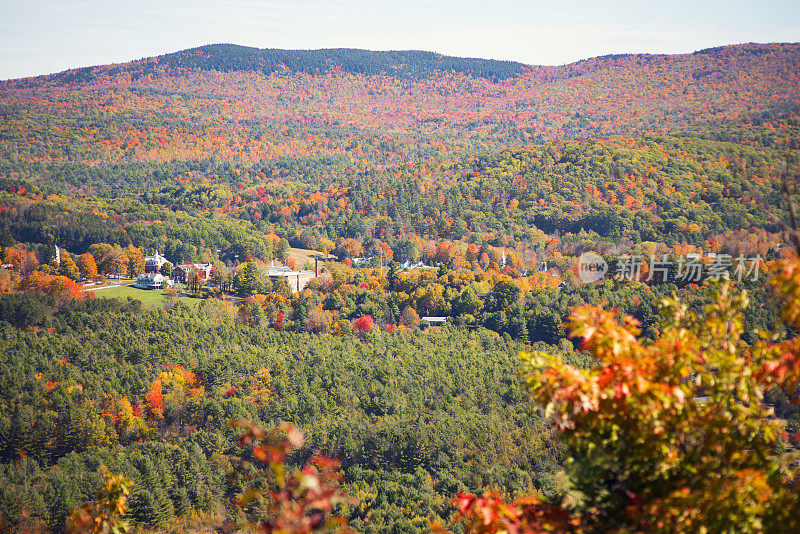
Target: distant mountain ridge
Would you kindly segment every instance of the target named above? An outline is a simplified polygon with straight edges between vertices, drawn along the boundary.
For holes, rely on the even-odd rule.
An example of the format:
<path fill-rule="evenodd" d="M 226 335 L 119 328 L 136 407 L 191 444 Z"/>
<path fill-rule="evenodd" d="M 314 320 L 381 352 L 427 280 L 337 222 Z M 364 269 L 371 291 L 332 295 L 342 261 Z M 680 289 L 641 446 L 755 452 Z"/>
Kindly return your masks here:
<path fill-rule="evenodd" d="M 475 78 L 484 78 L 495 82 L 507 79 L 529 71 L 531 67 L 520 62 L 490 59 L 455 57 L 427 51 L 413 50 L 378 51 L 349 48 L 337 48 L 305 50 L 258 48 L 232 44 L 211 44 L 166 54 L 123 63 L 78 68 L 52 74 L 13 80 L 0 81 L 0 85 L 11 83 L 25 83 L 32 80 L 53 79 L 61 83 L 92 83 L 102 76 L 114 76 L 123 72 L 131 72 L 135 79 L 158 72 L 165 68 L 181 71 L 256 72 L 266 75 L 283 72 L 318 75 L 336 71 L 367 75 L 385 75 L 409 79 L 427 78 L 445 73 L 460 73 Z"/>
<path fill-rule="evenodd" d="M 216 44 L 198 47 L 160 56 L 158 61 L 174 68 L 191 68 L 224 72 L 253 70 L 269 74 L 283 70 L 294 72 L 321 73 L 338 68 L 346 72 L 371 75 L 386 74 L 402 77 L 426 77 L 435 73 L 452 71 L 459 72 L 475 77 L 494 79 L 505 79 L 525 72 L 530 67 L 520 62 L 448 56 L 433 52 L 414 50 L 390 51 L 374 51 L 362 49 L 338 48 L 307 50 L 261 49 L 231 44 Z"/>
<path fill-rule="evenodd" d="M 325 157 L 346 154 L 354 160 L 393 165 L 406 160 L 413 138 L 442 155 L 441 144 L 455 152 L 608 135 L 696 131 L 800 105 L 800 43 L 730 45 L 679 55 L 630 54 L 605 56 L 556 67 L 527 66 L 520 63 L 453 57 L 418 51 L 377 52 L 347 49 L 299 51 L 267 50 L 229 45 L 211 45 L 127 63 L 78 69 L 47 76 L 0 82 L 0 158 L 40 161 L 168 161 L 203 158 L 256 162 L 284 157 Z M 367 138 L 368 145 L 349 153 Z"/>
<path fill-rule="evenodd" d="M 474 78 L 484 78 L 496 82 L 532 72 L 541 80 L 566 79 L 619 62 L 634 61 L 652 64 L 702 57 L 713 63 L 726 64 L 735 59 L 744 60 L 777 53 L 800 57 L 800 43 L 750 43 L 713 47 L 686 54 L 656 54 L 638 53 L 605 55 L 556 66 L 532 65 L 515 61 L 451 56 L 429 51 L 415 50 L 376 51 L 356 48 L 292 49 L 259 48 L 227 43 L 210 44 L 128 62 L 71 69 L 63 72 L 0 82 L 4 84 L 48 78 L 64 83 L 92 83 L 101 75 L 112 76 L 124 71 L 132 72 L 135 78 L 154 73 L 164 68 L 193 71 L 243 72 L 252 71 L 268 75 L 278 72 L 321 74 L 337 71 L 368 75 L 388 75 L 400 78 L 426 78 L 445 73 L 461 73 Z M 800 68 L 800 63 L 795 61 L 794 66 Z"/>

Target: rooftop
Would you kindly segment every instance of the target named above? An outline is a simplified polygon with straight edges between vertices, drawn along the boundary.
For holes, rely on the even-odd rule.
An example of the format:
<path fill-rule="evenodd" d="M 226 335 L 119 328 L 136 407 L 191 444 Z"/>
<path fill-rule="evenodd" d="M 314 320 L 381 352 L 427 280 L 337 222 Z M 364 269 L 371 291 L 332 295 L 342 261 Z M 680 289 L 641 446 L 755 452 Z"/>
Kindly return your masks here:
<path fill-rule="evenodd" d="M 269 268 L 266 273 L 270 276 L 287 276 L 294 275 L 309 274 L 313 275 L 316 273 L 312 270 L 295 270 L 285 266 L 275 266 Z"/>

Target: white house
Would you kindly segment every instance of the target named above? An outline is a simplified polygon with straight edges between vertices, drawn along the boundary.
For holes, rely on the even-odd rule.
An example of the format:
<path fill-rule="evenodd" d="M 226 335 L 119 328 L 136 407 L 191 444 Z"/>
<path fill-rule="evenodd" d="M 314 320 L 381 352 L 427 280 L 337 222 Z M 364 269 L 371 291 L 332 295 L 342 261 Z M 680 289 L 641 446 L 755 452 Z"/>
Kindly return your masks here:
<path fill-rule="evenodd" d="M 156 273 L 160 272 L 161 267 L 167 262 L 166 258 L 164 257 L 156 250 L 154 256 L 145 256 L 145 273 Z"/>
<path fill-rule="evenodd" d="M 165 284 L 171 287 L 172 283 L 159 273 L 145 273 L 139 275 L 136 280 L 134 287 L 142 289 L 159 289 L 163 288 Z"/>

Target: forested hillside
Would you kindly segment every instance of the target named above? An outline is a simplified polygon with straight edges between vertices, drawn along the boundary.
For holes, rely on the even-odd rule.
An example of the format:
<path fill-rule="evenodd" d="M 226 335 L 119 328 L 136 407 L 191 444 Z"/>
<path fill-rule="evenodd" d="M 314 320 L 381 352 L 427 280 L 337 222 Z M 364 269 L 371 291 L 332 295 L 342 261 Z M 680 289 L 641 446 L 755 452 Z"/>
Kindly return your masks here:
<path fill-rule="evenodd" d="M 484 147 L 640 131 L 668 132 L 687 127 L 695 128 L 770 110 L 797 101 L 800 44 L 730 46 L 677 56 L 622 55 L 599 58 L 559 67 L 522 67 L 508 63 L 438 57 L 425 53 L 370 53 L 363 51 L 288 52 L 214 46 L 114 66 L 96 67 L 59 75 L 1 82 L 0 87 L 2 122 L 0 154 L 4 159 L 44 162 L 57 161 L 117 162 L 146 160 L 167 161 L 212 157 L 252 162 L 284 156 L 330 156 L 346 152 L 356 166 L 399 162 L 435 146 L 443 157 L 475 145 Z M 485 71 L 506 74 L 490 80 L 476 74 Z M 325 69 L 307 67 L 304 57 L 312 64 L 332 65 Z M 273 72 L 265 63 L 287 67 Z M 295 131 L 285 136 L 287 126 Z"/>
<path fill-rule="evenodd" d="M 694 459 L 733 488 L 756 488 L 737 502 L 767 502 L 800 442 L 800 411 L 791 404 L 797 316 L 780 308 L 781 300 L 795 302 L 791 207 L 800 170 L 800 44 L 745 44 L 676 55 L 618 54 L 550 68 L 416 51 L 284 50 L 212 45 L 134 61 L 0 83 L 0 529 L 62 531 L 72 511 L 100 501 L 103 468 L 133 480 L 127 517 L 137 529 L 179 531 L 242 527 L 266 510 L 264 502 L 239 506 L 260 488 L 240 462 L 264 452 L 234 419 L 271 429 L 288 422 L 306 436 L 303 445 L 270 464 L 272 471 L 297 468 L 320 453 L 340 462 L 347 499 L 313 515 L 338 514 L 359 532 L 426 532 L 438 525 L 454 531 L 497 532 L 556 511 L 564 531 L 603 524 L 599 509 L 624 523 L 684 508 L 644 508 L 638 492 L 623 490 L 627 456 L 664 453 L 635 475 L 664 474 L 664 489 L 683 482 L 682 460 L 701 448 L 691 430 L 669 442 L 686 414 L 744 425 L 758 443 L 723 445 L 702 457 L 707 460 L 723 449 L 741 469 L 733 473 Z M 732 391 L 751 393 L 732 402 L 747 417 L 717 412 L 700 402 L 716 385 L 689 386 L 688 375 L 713 382 L 703 359 L 707 351 L 719 359 Z M 169 260 L 155 268 L 168 278 L 178 266 L 186 277 L 174 288 L 129 288 L 155 250 Z M 608 272 L 604 279 L 586 284 L 577 261 L 585 251 L 598 253 Z M 653 419 L 615 422 L 630 410 Z M 519 513 L 494 514 L 515 497 Z M 571 417 L 602 432 L 580 434 Z M 754 354 L 765 364 L 754 371 L 744 363 Z M 777 475 L 760 480 L 761 459 Z M 768 289 L 767 278 L 780 280 L 778 297 Z M 702 314 L 725 315 L 707 328 Z M 558 386 L 548 399 L 542 376 Z"/>
<path fill-rule="evenodd" d="M 165 525 L 175 517 L 214 513 L 218 505 L 242 490 L 225 479 L 232 466 L 226 455 L 236 453 L 235 432 L 226 426 L 229 419 L 239 416 L 268 426 L 289 420 L 307 432 L 307 446 L 297 454 L 304 457 L 317 450 L 342 459 L 349 492 L 359 500 L 352 514 L 354 525 L 378 533 L 394 523 L 425 530 L 428 519 L 441 521 L 451 516 L 450 495 L 497 483 L 517 495 L 532 488 L 552 489 L 559 453 L 540 419 L 531 415 L 515 371 L 518 346 L 485 332 L 374 333 L 364 339 L 287 333 L 238 325 L 211 305 L 193 311 L 182 305 L 162 310 L 147 310 L 137 301 L 121 302 L 99 299 L 46 313 L 27 333 L 3 324 L 0 333 L 0 445 L 0 515 L 17 524 L 21 508 L 48 525 L 62 525 L 69 511 L 92 497 L 100 476 L 93 471 L 101 464 L 136 481 L 130 513 L 144 524 Z M 1 319 L 8 319 L 12 297 L 0 298 Z M 25 305 L 47 307 L 49 303 L 34 301 Z"/>
<path fill-rule="evenodd" d="M 348 238 L 360 242 L 346 254 L 357 255 L 386 243 L 398 261 L 434 260 L 436 246 L 443 241 L 455 242 L 454 255 L 465 256 L 468 245 L 506 247 L 525 260 L 533 260 L 532 252 L 555 242 L 564 253 L 563 237 L 588 231 L 595 242 L 653 243 L 722 247 L 739 238 L 737 232 L 753 229 L 774 233 L 782 230 L 762 208 L 780 203 L 780 162 L 786 160 L 790 174 L 797 171 L 799 130 L 795 118 L 756 125 L 738 125 L 727 130 L 727 137 L 756 136 L 759 140 L 717 141 L 691 136 L 614 137 L 549 143 L 462 157 L 451 163 L 410 163 L 401 167 L 355 170 L 339 160 L 282 159 L 253 163 L 188 160 L 170 163 L 85 164 L 7 162 L 0 208 L 0 227 L 17 241 L 56 244 L 83 254 L 92 243 L 105 242 L 149 248 L 185 244 L 193 249 L 180 257 L 209 257 L 236 244 L 267 261 L 282 239 L 296 247 L 345 253 Z M 469 264 L 480 260 L 480 254 L 467 258 Z M 102 194 L 101 198 L 85 195 L 92 190 Z M 721 137 L 714 129 L 704 136 Z"/>

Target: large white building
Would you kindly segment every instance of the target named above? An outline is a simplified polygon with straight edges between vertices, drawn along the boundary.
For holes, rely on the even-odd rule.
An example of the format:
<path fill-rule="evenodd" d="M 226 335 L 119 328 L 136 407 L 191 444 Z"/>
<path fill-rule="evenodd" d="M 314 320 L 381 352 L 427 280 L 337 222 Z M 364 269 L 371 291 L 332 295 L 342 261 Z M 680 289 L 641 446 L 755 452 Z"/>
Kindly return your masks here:
<path fill-rule="evenodd" d="M 277 267 L 273 266 L 268 269 L 267 275 L 273 283 L 274 282 L 282 278 L 286 279 L 289 289 L 293 292 L 298 292 L 302 291 L 310 280 L 315 277 L 315 272 L 311 270 L 294 270 L 288 267 L 279 266 Z"/>
<path fill-rule="evenodd" d="M 134 287 L 142 289 L 162 289 L 164 285 L 171 286 L 171 282 L 159 273 L 143 273 L 138 276 L 134 285 Z"/>

